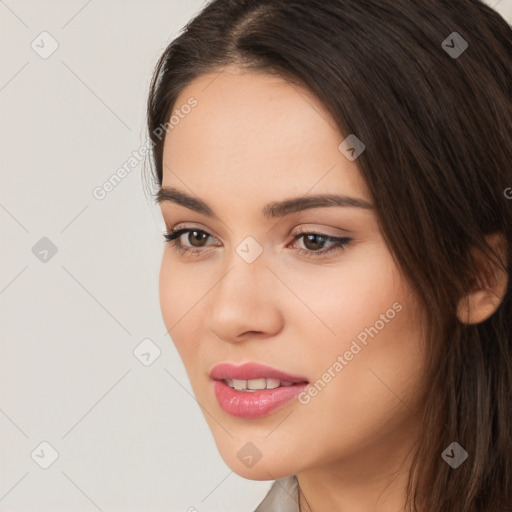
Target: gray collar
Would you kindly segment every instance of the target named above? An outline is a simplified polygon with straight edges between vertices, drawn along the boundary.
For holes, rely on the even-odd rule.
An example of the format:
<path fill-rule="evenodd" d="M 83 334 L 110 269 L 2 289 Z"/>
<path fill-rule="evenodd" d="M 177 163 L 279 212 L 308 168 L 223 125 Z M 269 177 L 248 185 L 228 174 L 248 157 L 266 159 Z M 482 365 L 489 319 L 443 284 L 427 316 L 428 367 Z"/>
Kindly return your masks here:
<path fill-rule="evenodd" d="M 276 480 L 268 492 L 263 500 L 253 512 L 299 512 L 298 497 L 298 481 L 295 475 Z"/>

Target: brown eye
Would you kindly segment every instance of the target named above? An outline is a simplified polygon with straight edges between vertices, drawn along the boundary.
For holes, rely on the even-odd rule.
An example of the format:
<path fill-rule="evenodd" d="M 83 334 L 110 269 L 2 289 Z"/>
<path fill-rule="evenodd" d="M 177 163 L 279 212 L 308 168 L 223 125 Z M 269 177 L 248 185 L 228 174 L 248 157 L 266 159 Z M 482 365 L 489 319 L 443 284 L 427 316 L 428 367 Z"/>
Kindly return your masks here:
<path fill-rule="evenodd" d="M 302 238 L 305 249 L 300 247 L 296 248 L 299 254 L 303 255 L 309 258 L 319 258 L 334 254 L 344 250 L 352 240 L 352 238 L 344 237 L 335 237 L 318 233 L 312 233 L 300 232 L 294 236 L 294 243 Z M 166 241 L 179 252 L 184 255 L 199 256 L 206 251 L 202 249 L 212 244 L 207 244 L 207 240 L 212 237 L 208 232 L 192 228 L 176 229 L 163 235 Z M 183 235 L 187 235 L 185 244 L 181 239 Z M 329 243 L 332 245 L 325 250 L 325 243 Z"/>
<path fill-rule="evenodd" d="M 174 229 L 169 233 L 164 233 L 163 236 L 168 243 L 182 254 L 191 254 L 198 255 L 202 252 L 202 248 L 208 247 L 207 243 L 208 238 L 213 238 L 210 234 L 202 230 L 191 228 Z M 181 241 L 184 236 L 185 242 Z"/>
<path fill-rule="evenodd" d="M 204 246 L 203 242 L 210 236 L 207 233 L 199 230 L 189 230 L 188 235 L 188 242 L 194 247 L 202 247 Z"/>
<path fill-rule="evenodd" d="M 308 234 L 303 236 L 303 241 L 305 248 L 312 251 L 316 251 L 322 249 L 327 241 L 327 237 L 317 234 Z"/>
<path fill-rule="evenodd" d="M 298 247 L 297 250 L 300 254 L 310 258 L 317 258 L 326 257 L 330 254 L 334 254 L 344 250 L 348 244 L 353 240 L 347 237 L 333 237 L 328 235 L 317 233 L 300 232 L 294 235 L 294 242 L 303 239 L 303 244 L 305 248 Z M 324 248 L 326 243 L 330 243 L 332 245 L 326 249 Z"/>

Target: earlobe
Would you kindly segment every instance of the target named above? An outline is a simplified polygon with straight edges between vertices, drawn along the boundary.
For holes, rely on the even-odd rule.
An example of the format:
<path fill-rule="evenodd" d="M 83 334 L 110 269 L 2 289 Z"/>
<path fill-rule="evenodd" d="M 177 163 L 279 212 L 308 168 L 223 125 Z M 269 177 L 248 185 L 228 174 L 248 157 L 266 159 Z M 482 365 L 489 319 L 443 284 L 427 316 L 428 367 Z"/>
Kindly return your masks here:
<path fill-rule="evenodd" d="M 504 297 L 508 286 L 507 257 L 506 241 L 504 237 L 501 233 L 495 233 L 486 237 L 486 240 L 489 245 L 498 255 L 501 262 L 501 266 L 497 265 L 484 256 L 480 251 L 472 251 L 479 273 L 475 280 L 475 287 L 464 297 L 460 301 L 457 308 L 457 316 L 460 322 L 467 324 L 477 324 L 482 322 L 489 318 L 498 308 Z"/>

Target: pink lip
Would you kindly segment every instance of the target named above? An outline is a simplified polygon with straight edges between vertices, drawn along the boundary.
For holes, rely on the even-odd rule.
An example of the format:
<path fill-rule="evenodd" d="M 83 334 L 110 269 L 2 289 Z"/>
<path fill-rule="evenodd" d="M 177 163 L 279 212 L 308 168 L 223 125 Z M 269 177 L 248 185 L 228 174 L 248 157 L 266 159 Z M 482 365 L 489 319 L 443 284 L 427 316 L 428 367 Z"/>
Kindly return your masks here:
<path fill-rule="evenodd" d="M 262 378 L 271 378 L 278 379 L 282 381 L 297 382 L 308 382 L 307 378 L 299 376 L 294 376 L 268 366 L 250 362 L 238 366 L 228 363 L 222 363 L 216 366 L 211 370 L 209 375 L 212 380 L 219 380 L 231 378 L 246 380 Z"/>
<path fill-rule="evenodd" d="M 214 392 L 221 408 L 230 415 L 243 418 L 255 418 L 266 416 L 295 398 L 308 386 L 308 382 L 305 378 L 291 375 L 273 368 L 255 363 L 248 363 L 238 366 L 227 363 L 216 365 L 209 374 L 213 381 Z M 227 385 L 223 379 L 234 379 L 245 380 L 264 378 L 272 378 L 296 383 L 290 386 L 283 386 L 273 389 L 268 389 L 253 391 L 242 391 L 236 390 Z"/>

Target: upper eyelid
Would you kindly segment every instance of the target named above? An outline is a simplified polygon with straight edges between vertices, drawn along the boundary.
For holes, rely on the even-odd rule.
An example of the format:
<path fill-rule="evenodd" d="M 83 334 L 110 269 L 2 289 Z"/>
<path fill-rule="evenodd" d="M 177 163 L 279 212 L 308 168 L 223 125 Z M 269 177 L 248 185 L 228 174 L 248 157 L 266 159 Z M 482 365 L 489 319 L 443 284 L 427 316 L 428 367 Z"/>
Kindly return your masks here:
<path fill-rule="evenodd" d="M 172 234 L 172 233 L 176 233 L 180 231 L 184 231 L 180 235 L 180 236 L 188 232 L 193 231 L 198 231 L 206 233 L 209 237 L 214 238 L 218 240 L 219 239 L 208 230 L 207 229 L 196 226 L 182 226 L 179 224 L 177 224 L 176 227 L 167 230 L 167 233 Z"/>
<path fill-rule="evenodd" d="M 192 230 L 201 231 L 215 237 L 208 228 L 204 228 L 198 225 L 189 226 L 179 223 L 171 228 L 167 228 L 167 232 L 176 232 L 182 230 Z M 341 236 L 345 235 L 335 235 L 323 232 L 326 230 L 319 228 L 306 228 L 300 227 L 296 234 L 300 233 L 302 234 L 306 233 L 317 234 L 321 234 L 325 236 L 330 236 L 334 237 Z"/>
<path fill-rule="evenodd" d="M 289 242 L 293 242 L 299 239 L 303 236 L 310 235 L 317 235 L 323 237 L 328 241 L 338 241 L 342 239 L 352 238 L 347 235 L 334 235 L 327 233 L 320 229 L 308 228 L 301 228 L 290 236 L 293 238 Z M 181 231 L 183 232 L 176 238 L 179 238 L 183 235 L 189 232 L 194 231 L 199 231 L 207 234 L 211 238 L 218 240 L 218 238 L 207 230 L 197 226 L 182 226 L 178 224 L 173 228 L 168 230 L 169 234 L 177 233 Z"/>
<path fill-rule="evenodd" d="M 349 230 L 338 228 L 329 227 L 332 229 L 337 229 L 342 233 L 332 234 L 325 231 L 330 228 L 300 227 L 298 231 L 294 233 L 296 234 L 300 233 L 302 234 L 306 233 L 322 235 L 327 237 L 338 238 L 346 238 L 352 236 L 352 234 Z M 175 232 L 184 229 L 196 230 L 205 232 L 215 238 L 219 238 L 216 235 L 212 234 L 209 228 L 204 228 L 200 226 L 200 223 L 191 226 L 185 225 L 181 222 L 172 227 L 167 227 L 167 223 L 165 223 L 168 233 Z"/>

